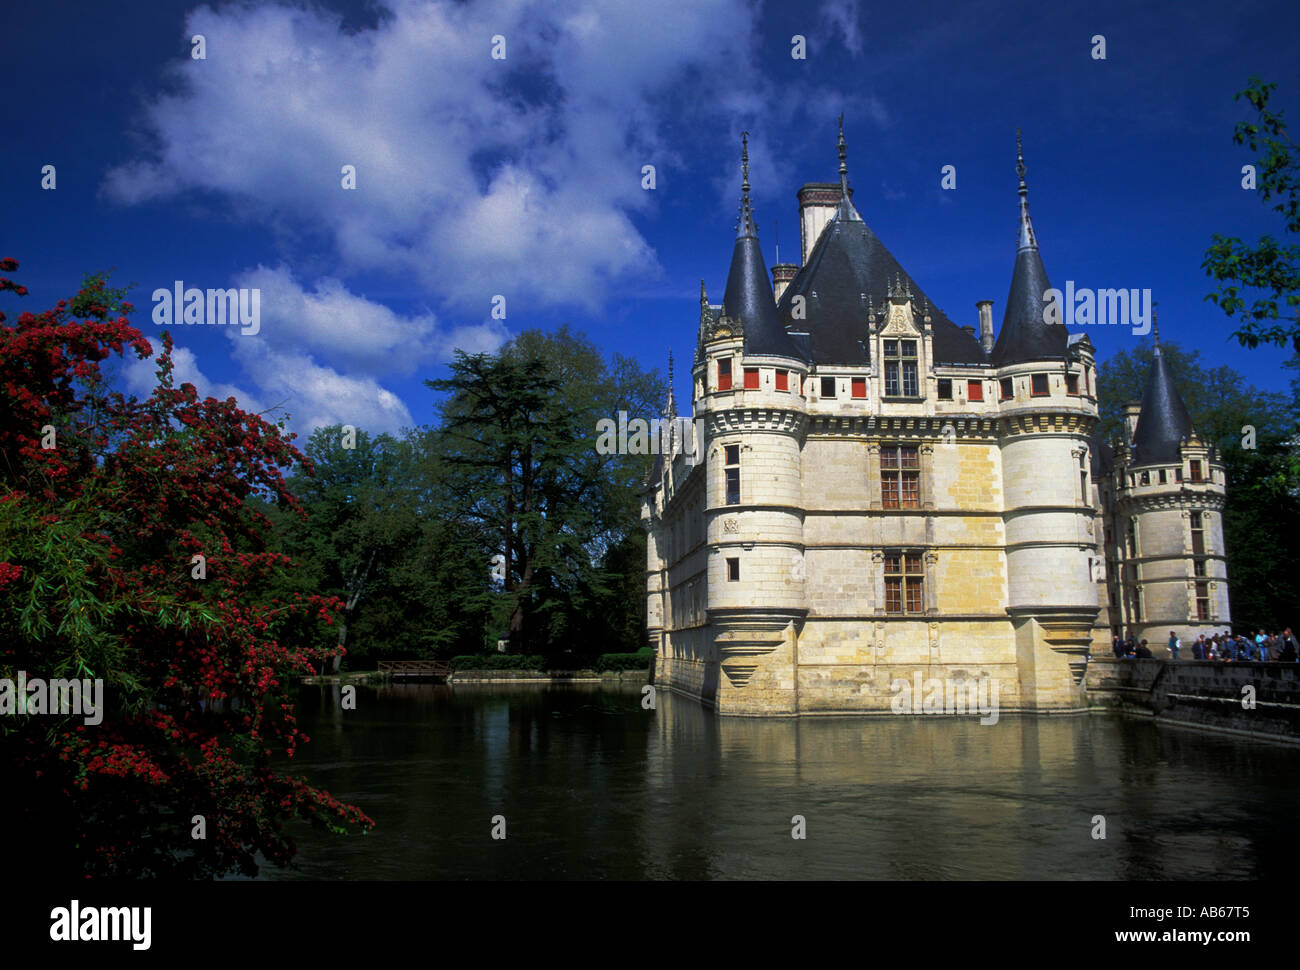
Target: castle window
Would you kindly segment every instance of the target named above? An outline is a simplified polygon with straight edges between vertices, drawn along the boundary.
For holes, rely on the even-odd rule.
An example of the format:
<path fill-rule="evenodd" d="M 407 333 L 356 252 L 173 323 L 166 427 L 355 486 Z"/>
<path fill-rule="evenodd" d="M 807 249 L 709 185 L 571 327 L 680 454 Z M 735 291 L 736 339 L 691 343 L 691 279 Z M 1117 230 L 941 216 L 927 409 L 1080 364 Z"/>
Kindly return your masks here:
<path fill-rule="evenodd" d="M 852 398 L 866 398 L 866 379 L 856 377 L 852 379 Z"/>
<path fill-rule="evenodd" d="M 953 396 L 952 383 L 952 379 L 938 379 L 938 398 L 942 400 L 951 400 Z"/>
<path fill-rule="evenodd" d="M 1208 583 L 1195 583 L 1197 620 L 1205 621 L 1210 619 Z"/>
<path fill-rule="evenodd" d="M 915 340 L 884 340 L 885 397 L 919 397 L 917 344 Z"/>
<path fill-rule="evenodd" d="M 759 372 L 758 368 L 744 368 L 744 389 L 758 389 L 760 385 L 759 378 Z"/>
<path fill-rule="evenodd" d="M 1190 462 L 1191 482 L 1197 483 L 1202 481 L 1202 471 L 1201 462 L 1198 460 L 1194 460 Z"/>
<path fill-rule="evenodd" d="M 732 387 L 732 362 L 730 358 L 718 359 L 718 380 L 717 387 L 718 391 L 729 391 Z"/>
<path fill-rule="evenodd" d="M 835 378 L 831 377 L 821 377 L 821 398 L 835 398 L 837 395 Z"/>
<path fill-rule="evenodd" d="M 1014 398 L 1014 391 L 1013 380 L 1010 378 L 1004 378 L 1000 380 L 1000 400 L 1006 401 Z"/>
<path fill-rule="evenodd" d="M 1194 576 L 1201 577 L 1206 577 L 1206 562 L 1202 559 L 1198 559 L 1193 562 Z"/>
<path fill-rule="evenodd" d="M 1180 483 L 1183 481 L 1182 468 L 1177 466 L 1174 470 L 1174 478 L 1175 482 Z"/>
<path fill-rule="evenodd" d="M 739 445 L 729 445 L 724 447 L 725 486 L 726 490 L 725 501 L 727 505 L 740 505 L 740 488 Z"/>
<path fill-rule="evenodd" d="M 1135 519 L 1130 519 L 1128 525 L 1128 554 L 1130 558 L 1137 556 L 1137 527 Z"/>
<path fill-rule="evenodd" d="M 1165 469 L 1160 469 L 1158 472 L 1158 480 L 1159 484 L 1163 485 L 1167 483 L 1167 473 Z"/>
<path fill-rule="evenodd" d="M 738 557 L 726 558 L 727 568 L 727 577 L 729 582 L 738 582 L 740 578 L 740 565 Z"/>
<path fill-rule="evenodd" d="M 1204 544 L 1204 530 L 1202 512 L 1196 511 L 1191 513 L 1190 517 L 1191 539 L 1192 551 L 1194 555 L 1203 555 L 1205 551 Z"/>
<path fill-rule="evenodd" d="M 919 448 L 893 445 L 881 447 L 881 470 L 882 504 L 883 508 L 920 508 L 919 496 Z"/>
<path fill-rule="evenodd" d="M 1079 395 L 1079 384 L 1078 375 L 1072 374 L 1066 374 L 1066 382 L 1067 394 L 1076 396 Z"/>
<path fill-rule="evenodd" d="M 1089 494 L 1088 496 L 1087 467 L 1087 456 L 1086 453 L 1079 455 L 1079 473 L 1081 488 L 1081 503 L 1088 504 Z"/>
<path fill-rule="evenodd" d="M 983 385 L 981 380 L 968 380 L 967 399 L 972 402 L 983 401 Z"/>
<path fill-rule="evenodd" d="M 884 554 L 885 608 L 887 613 L 921 613 L 923 608 L 923 579 L 922 558 L 919 552 L 890 551 Z"/>
<path fill-rule="evenodd" d="M 1032 396 L 1046 396 L 1049 392 L 1047 374 L 1033 374 L 1031 377 L 1031 392 Z"/>
<path fill-rule="evenodd" d="M 789 391 L 789 372 L 785 370 L 777 370 L 775 374 L 775 389 L 778 391 Z"/>
<path fill-rule="evenodd" d="M 1140 475 L 1140 483 L 1145 486 L 1150 484 L 1150 475 L 1148 471 L 1143 471 Z"/>

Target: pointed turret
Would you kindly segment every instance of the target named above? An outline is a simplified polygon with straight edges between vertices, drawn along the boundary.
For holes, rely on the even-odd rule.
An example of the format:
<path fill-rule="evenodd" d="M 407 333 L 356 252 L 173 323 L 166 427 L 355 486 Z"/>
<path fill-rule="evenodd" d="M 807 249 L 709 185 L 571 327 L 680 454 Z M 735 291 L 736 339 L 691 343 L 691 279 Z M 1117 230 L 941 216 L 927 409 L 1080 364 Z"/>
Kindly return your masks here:
<path fill-rule="evenodd" d="M 1137 426 L 1134 434 L 1133 465 L 1175 462 L 1180 460 L 1180 443 L 1193 435 L 1192 422 L 1174 381 L 1171 369 L 1161 350 L 1157 323 L 1153 330 L 1154 346 L 1154 357 L 1144 390 Z"/>
<path fill-rule="evenodd" d="M 1065 358 L 1067 349 L 1067 331 L 1063 323 L 1048 323 L 1046 314 L 1048 305 L 1045 294 L 1051 286 L 1043 266 L 1029 213 L 1021 135 L 1017 130 L 1017 171 L 1019 180 L 1020 216 L 1018 251 L 1002 326 L 990 356 L 991 362 L 996 365 Z"/>
<path fill-rule="evenodd" d="M 748 172 L 747 131 L 742 137 L 742 162 L 743 176 L 740 215 L 736 241 L 723 299 L 722 314 L 739 323 L 743 335 L 746 354 L 800 357 L 779 319 L 753 219 Z"/>

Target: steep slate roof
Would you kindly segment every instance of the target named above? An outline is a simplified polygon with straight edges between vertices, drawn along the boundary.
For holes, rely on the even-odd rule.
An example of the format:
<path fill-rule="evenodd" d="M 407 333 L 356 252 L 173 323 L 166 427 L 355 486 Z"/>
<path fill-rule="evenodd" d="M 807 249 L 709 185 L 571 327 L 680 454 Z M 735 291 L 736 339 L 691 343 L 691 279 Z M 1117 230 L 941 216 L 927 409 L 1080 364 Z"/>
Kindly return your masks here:
<path fill-rule="evenodd" d="M 743 138 L 744 147 L 742 154 L 743 177 L 740 221 L 722 304 L 722 314 L 740 321 L 743 332 L 745 354 L 750 355 L 769 355 L 803 359 L 787 334 L 777 314 L 771 285 L 754 224 L 749 193 L 747 143 L 747 133 Z"/>
<path fill-rule="evenodd" d="M 1175 462 L 1179 460 L 1179 445 L 1183 439 L 1191 436 L 1193 432 L 1192 422 L 1175 384 L 1168 364 L 1160 350 L 1157 330 L 1155 340 L 1155 357 L 1145 385 L 1138 421 L 1134 434 L 1133 465 Z"/>
<path fill-rule="evenodd" d="M 990 356 L 992 364 L 1000 366 L 1028 361 L 1064 359 L 1067 349 L 1067 330 L 1063 323 L 1047 324 L 1044 317 L 1045 307 L 1044 293 L 1051 286 L 1041 260 L 1035 235 L 1029 215 L 1023 156 L 1019 130 L 1017 140 L 1020 207 L 1020 237 L 1012 281 L 1001 328 Z"/>
<path fill-rule="evenodd" d="M 958 327 L 930 301 L 857 212 L 849 197 L 842 126 L 839 139 L 841 198 L 836 214 L 820 235 L 805 264 L 785 290 L 777 307 L 781 322 L 793 331 L 808 331 L 811 359 L 818 364 L 844 365 L 869 363 L 867 307 L 884 308 L 896 277 L 908 285 L 919 306 L 929 306 L 933 331 L 934 358 L 939 364 L 983 364 L 987 360 L 976 336 Z M 803 295 L 806 319 L 793 319 L 794 296 Z"/>

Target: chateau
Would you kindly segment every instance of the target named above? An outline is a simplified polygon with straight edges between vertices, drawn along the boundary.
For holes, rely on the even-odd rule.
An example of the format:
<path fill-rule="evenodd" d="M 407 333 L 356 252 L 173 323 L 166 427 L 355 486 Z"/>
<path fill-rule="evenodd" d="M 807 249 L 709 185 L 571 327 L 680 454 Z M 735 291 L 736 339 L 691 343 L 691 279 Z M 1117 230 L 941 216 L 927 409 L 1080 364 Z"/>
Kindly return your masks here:
<path fill-rule="evenodd" d="M 994 334 L 992 300 L 977 302 L 978 325 L 959 326 L 934 305 L 864 221 L 852 202 L 841 127 L 838 183 L 808 183 L 798 192 L 802 262 L 765 266 L 753 218 L 745 144 L 739 226 L 721 304 L 710 304 L 702 281 L 698 337 L 692 368 L 692 424 L 683 421 L 647 479 L 642 514 L 648 537 L 648 638 L 656 653 L 655 681 L 732 715 L 889 713 L 895 679 L 996 683 L 1002 711 L 1069 712 L 1086 708 L 1083 680 L 1090 652 L 1109 653 L 1112 634 L 1145 638 L 1160 657 L 1171 628 L 1185 640 L 1227 628 L 1230 619 L 1222 534 L 1225 474 L 1212 449 L 1197 437 L 1164 359 L 1157 354 L 1140 404 L 1128 405 L 1124 439 L 1112 447 L 1098 440 L 1095 365 L 1091 342 L 1045 314 L 1049 284 L 1030 217 L 1024 163 L 1018 140 L 1019 242 L 1001 328 Z M 671 384 L 665 417 L 678 420 Z"/>

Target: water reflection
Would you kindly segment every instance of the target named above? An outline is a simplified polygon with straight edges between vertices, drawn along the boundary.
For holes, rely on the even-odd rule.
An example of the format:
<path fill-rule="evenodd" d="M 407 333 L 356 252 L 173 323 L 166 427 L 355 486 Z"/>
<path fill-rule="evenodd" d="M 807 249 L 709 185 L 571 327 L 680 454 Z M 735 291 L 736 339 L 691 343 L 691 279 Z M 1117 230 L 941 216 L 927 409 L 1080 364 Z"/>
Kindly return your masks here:
<path fill-rule="evenodd" d="M 298 871 L 265 870 L 266 878 L 425 879 L 593 878 L 605 879 L 1201 879 L 1281 876 L 1297 860 L 1288 835 L 1300 751 L 1101 716 L 1036 719 L 1003 716 L 995 726 L 970 718 L 720 718 L 691 701 L 659 692 L 657 711 L 644 711 L 639 687 L 503 685 L 463 686 L 406 685 L 358 690 L 356 710 L 341 711 L 336 690 L 305 688 L 299 717 L 312 742 L 291 766 L 374 817 L 379 827 L 365 838 L 337 838 L 300 829 Z M 507 839 L 490 839 L 491 818 L 506 816 Z M 805 818 L 807 839 L 791 839 L 792 817 Z M 1105 816 L 1106 840 L 1090 837 L 1097 815 Z"/>

